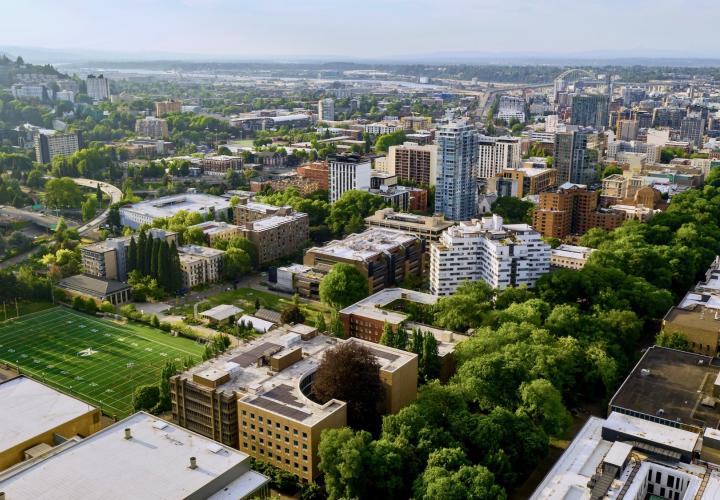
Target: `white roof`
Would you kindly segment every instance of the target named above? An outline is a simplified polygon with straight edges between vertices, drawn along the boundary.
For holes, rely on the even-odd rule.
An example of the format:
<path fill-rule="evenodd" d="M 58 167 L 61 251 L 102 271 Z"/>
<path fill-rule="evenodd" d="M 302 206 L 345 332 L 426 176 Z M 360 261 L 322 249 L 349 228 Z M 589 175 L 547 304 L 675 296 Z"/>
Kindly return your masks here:
<path fill-rule="evenodd" d="M 692 452 L 694 450 L 699 437 L 698 433 L 691 432 L 616 412 L 611 412 L 604 424 L 603 427 L 629 436 L 638 438 L 644 441 L 649 441 L 658 445 L 688 452 Z"/>
<path fill-rule="evenodd" d="M 63 424 L 95 410 L 93 406 L 57 391 L 51 388 L 26 377 L 19 377 L 0 383 L 0 452 L 14 447 Z"/>
<path fill-rule="evenodd" d="M 245 322 L 245 324 L 250 323 L 256 331 L 262 333 L 266 332 L 274 326 L 275 326 L 275 323 L 258 318 L 254 316 L 248 315 L 244 315 L 238 320 L 238 324 Z"/>
<path fill-rule="evenodd" d="M 603 461 L 606 463 L 617 466 L 618 468 L 622 468 L 633 449 L 632 445 L 619 441 L 615 441 L 612 445 L 605 457 Z"/>
<path fill-rule="evenodd" d="M 243 310 L 233 305 L 221 304 L 205 311 L 201 313 L 201 315 L 215 320 L 217 321 L 221 321 L 238 314 Z"/>
<path fill-rule="evenodd" d="M 11 499 L 27 498 L 60 500 L 105 499 L 175 499 L 216 494 L 213 498 L 241 498 L 253 492 L 267 481 L 266 477 L 249 470 L 249 457 L 244 453 L 222 445 L 183 428 L 161 420 L 146 413 L 140 412 L 98 432 L 91 436 L 44 458 L 26 462 L 0 474 L 0 489 Z M 196 457 L 198 469 L 189 468 L 190 457 Z M 124 428 L 130 428 L 132 439 L 124 439 Z"/>

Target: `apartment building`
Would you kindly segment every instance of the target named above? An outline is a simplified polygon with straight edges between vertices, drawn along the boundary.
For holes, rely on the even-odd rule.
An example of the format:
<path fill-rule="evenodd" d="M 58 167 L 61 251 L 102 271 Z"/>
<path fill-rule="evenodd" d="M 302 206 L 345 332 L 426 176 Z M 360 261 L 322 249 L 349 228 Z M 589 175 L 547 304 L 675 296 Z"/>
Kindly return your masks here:
<path fill-rule="evenodd" d="M 501 216 L 494 216 L 459 224 L 446 230 L 442 235 L 439 242 L 432 243 L 430 249 L 430 292 L 442 296 L 451 295 L 464 281 L 476 281 L 482 279 L 493 288 L 502 290 L 509 286 L 534 285 L 538 278 L 549 271 L 550 261 L 550 247 L 542 241 L 540 234 L 527 224 L 505 224 Z"/>
<path fill-rule="evenodd" d="M 477 202 L 478 150 L 478 135 L 476 130 L 466 122 L 461 121 L 447 124 L 439 127 L 436 134 L 436 140 L 438 147 L 438 170 L 435 203 L 435 212 L 441 213 L 449 220 L 469 220 L 475 215 Z"/>
<path fill-rule="evenodd" d="M 609 231 L 618 227 L 625 221 L 625 215 L 619 211 L 599 208 L 599 191 L 590 190 L 584 185 L 565 183 L 556 190 L 541 193 L 538 205 L 533 212 L 533 227 L 544 236 L 563 239 L 569 236 L 580 236 L 593 227 L 599 227 Z"/>
<path fill-rule="evenodd" d="M 109 80 L 101 74 L 97 76 L 90 74 L 85 80 L 87 91 L 87 95 L 94 100 L 107 100 L 110 96 L 110 89 Z"/>
<path fill-rule="evenodd" d="M 330 98 L 325 98 L 318 101 L 318 121 L 335 121 L 335 103 L 334 99 Z"/>
<path fill-rule="evenodd" d="M 364 132 L 365 132 L 371 135 L 382 135 L 389 134 L 396 131 L 404 130 L 403 125 L 397 122 L 384 121 L 386 122 L 378 122 L 364 125 Z"/>
<path fill-rule="evenodd" d="M 493 179 L 504 170 L 516 168 L 520 167 L 521 161 L 521 144 L 519 138 L 507 137 L 495 137 L 481 136 L 478 140 L 478 156 L 479 160 L 478 169 L 478 178 L 483 179 Z"/>
<path fill-rule="evenodd" d="M 388 229 L 370 228 L 361 233 L 352 234 L 341 240 L 332 241 L 322 247 L 315 247 L 308 249 L 304 257 L 304 265 L 326 274 L 336 263 L 345 263 L 353 265 L 368 279 L 368 293 L 375 293 L 383 288 L 395 286 L 401 283 L 407 275 L 421 276 L 424 262 L 424 247 L 420 239 L 410 234 Z"/>
<path fill-rule="evenodd" d="M 556 177 L 557 170 L 550 168 L 535 168 L 521 167 L 519 168 L 502 170 L 496 177 L 490 180 L 490 184 L 499 196 L 511 196 L 519 198 L 523 198 L 530 195 L 537 195 L 543 192 L 551 189 L 557 186 Z"/>
<path fill-rule="evenodd" d="M 592 127 L 599 130 L 607 127 L 609 123 L 608 107 L 609 101 L 607 95 L 579 95 L 573 96 L 571 106 L 571 124 L 576 125 Z"/>
<path fill-rule="evenodd" d="M 55 157 L 65 157 L 70 156 L 79 150 L 80 146 L 80 136 L 76 133 L 64 133 L 48 130 L 40 130 L 33 136 L 36 159 L 39 163 L 51 163 Z"/>
<path fill-rule="evenodd" d="M 281 215 L 274 215 L 261 219 L 244 223 L 242 227 L 242 235 L 251 241 L 258 250 L 258 263 L 262 265 L 290 256 L 301 251 L 309 239 L 309 219 L 308 214 L 291 211 Z"/>
<path fill-rule="evenodd" d="M 318 161 L 305 164 L 296 169 L 297 174 L 301 177 L 314 182 L 317 183 L 320 189 L 328 190 L 330 184 L 329 177 L 330 179 L 329 167 L 327 162 Z"/>
<path fill-rule="evenodd" d="M 556 132 L 553 161 L 553 166 L 557 171 L 557 179 L 558 185 L 567 182 L 591 185 L 599 180 L 599 164 L 600 150 L 602 149 L 601 138 L 593 129 L 583 129 L 575 127 L 564 132 Z"/>
<path fill-rule="evenodd" d="M 325 352 L 343 342 L 357 343 L 369 349 L 380 365 L 380 376 L 385 392 L 385 412 L 395 413 L 414 400 L 417 392 L 417 358 L 415 354 L 355 339 L 342 340 L 318 334 L 316 329 L 303 325 L 284 325 L 172 378 L 170 382 L 173 420 L 193 431 L 239 449 L 253 457 L 294 474 L 304 481 L 313 481 L 320 473 L 318 466 L 318 446 L 322 430 L 347 426 L 347 405 L 344 401 L 332 400 L 324 404 L 317 403 L 310 397 L 314 373 Z"/>
<path fill-rule="evenodd" d="M 156 117 L 160 118 L 167 114 L 172 113 L 182 113 L 182 102 L 177 100 L 170 99 L 167 100 L 155 102 L 155 111 Z"/>
<path fill-rule="evenodd" d="M 223 177 L 227 174 L 228 170 L 237 171 L 241 171 L 243 166 L 242 157 L 225 155 L 205 156 L 200 162 L 204 174 L 212 176 Z"/>
<path fill-rule="evenodd" d="M 183 288 L 188 289 L 205 284 L 220 281 L 222 274 L 222 264 L 224 251 L 207 247 L 192 245 L 186 245 L 178 248 L 182 278 Z"/>
<path fill-rule="evenodd" d="M 188 227 L 188 229 L 198 228 L 202 230 L 207 240 L 209 246 L 213 246 L 217 241 L 222 240 L 228 241 L 236 237 L 242 236 L 242 228 L 239 226 L 220 221 L 208 221 Z"/>
<path fill-rule="evenodd" d="M 445 220 L 442 215 L 426 216 L 397 212 L 392 208 L 385 208 L 377 211 L 369 217 L 365 218 L 365 222 L 369 227 L 386 228 L 407 233 L 417 237 L 426 242 L 434 241 L 438 241 L 443 231 L 454 225 L 454 222 Z"/>
<path fill-rule="evenodd" d="M 149 137 L 155 139 L 163 139 L 169 137 L 169 133 L 167 121 L 164 119 L 153 117 L 146 117 L 141 119 L 136 120 L 135 129 L 136 134 L 143 137 Z"/>
<path fill-rule="evenodd" d="M 405 116 L 400 118 L 400 122 L 405 130 L 411 130 L 415 131 L 422 130 L 430 130 L 432 123 L 432 117 L 428 116 Z"/>
<path fill-rule="evenodd" d="M 505 95 L 500 98 L 498 109 L 498 118 L 507 122 L 514 119 L 522 123 L 524 123 L 526 119 L 525 109 L 526 105 L 525 99 L 521 97 L 516 97 Z"/>
<path fill-rule="evenodd" d="M 396 176 L 398 180 L 416 183 L 425 186 L 435 186 L 437 177 L 437 145 L 421 145 L 411 142 L 406 142 L 401 145 L 391 146 L 388 151 L 386 163 L 386 171 Z"/>
<path fill-rule="evenodd" d="M 562 244 L 555 248 L 551 249 L 550 260 L 551 268 L 561 268 L 577 270 L 582 269 L 590 256 L 595 250 L 591 248 L 587 247 L 564 244 Z"/>
<path fill-rule="evenodd" d="M 366 190 L 370 188 L 371 166 L 370 160 L 354 154 L 346 154 L 332 156 L 328 158 L 329 163 L 330 199 L 330 203 L 335 203 L 346 191 L 353 190 Z"/>

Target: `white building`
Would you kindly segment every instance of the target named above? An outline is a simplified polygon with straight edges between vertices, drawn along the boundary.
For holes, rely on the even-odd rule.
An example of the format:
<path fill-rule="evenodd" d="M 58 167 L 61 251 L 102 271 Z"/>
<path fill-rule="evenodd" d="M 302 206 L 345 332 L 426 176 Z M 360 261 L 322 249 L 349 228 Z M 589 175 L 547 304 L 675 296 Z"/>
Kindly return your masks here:
<path fill-rule="evenodd" d="M 318 101 L 318 121 L 335 121 L 335 110 L 334 106 L 335 102 L 332 98 L 325 98 Z"/>
<path fill-rule="evenodd" d="M 206 219 L 214 212 L 215 219 L 219 220 L 223 212 L 229 217 L 230 203 L 228 198 L 197 193 L 187 193 L 177 195 L 167 196 L 152 200 L 148 200 L 120 207 L 121 224 L 135 230 L 144 224 L 151 224 L 156 218 L 169 218 L 183 210 L 192 213 L 198 213 Z"/>
<path fill-rule="evenodd" d="M 92 75 L 88 75 L 86 79 L 87 95 L 95 100 L 104 100 L 109 98 L 110 92 L 109 80 L 107 79 L 101 74 L 97 76 Z"/>
<path fill-rule="evenodd" d="M 364 126 L 364 132 L 373 135 L 382 135 L 391 133 L 400 130 L 405 130 L 401 123 L 383 122 L 378 122 L 376 123 L 368 124 Z"/>
<path fill-rule="evenodd" d="M 534 285 L 538 278 L 549 271 L 550 261 L 550 246 L 543 242 L 539 233 L 527 224 L 504 224 L 501 216 L 494 216 L 463 223 L 450 228 L 443 233 L 438 243 L 432 243 L 430 250 L 430 291 L 436 295 L 451 295 L 464 281 L 476 281 L 482 279 L 495 289 L 503 289 L 509 286 Z"/>
<path fill-rule="evenodd" d="M 221 277 L 223 256 L 225 252 L 221 250 L 208 247 L 193 245 L 185 245 L 178 248 L 183 288 L 190 289 L 196 286 L 219 281 Z"/>
<path fill-rule="evenodd" d="M 508 122 L 512 119 L 516 119 L 523 124 L 526 120 L 525 109 L 525 101 L 522 97 L 505 96 L 501 96 L 498 109 L 498 118 Z"/>
<path fill-rule="evenodd" d="M 587 247 L 564 244 L 560 244 L 557 248 L 552 248 L 551 253 L 550 262 L 552 267 L 557 268 L 562 268 L 578 270 L 583 268 L 591 254 L 595 251 L 595 249 Z"/>
<path fill-rule="evenodd" d="M 57 101 L 61 101 L 74 102 L 75 96 L 74 92 L 70 90 L 61 90 L 56 93 L 55 98 Z"/>
<path fill-rule="evenodd" d="M 371 186 L 371 161 L 358 155 L 338 155 L 329 159 L 330 187 L 330 202 L 334 204 L 346 191 L 353 190 L 360 190 L 367 191 Z"/>
<path fill-rule="evenodd" d="M 37 84 L 33 85 L 23 84 L 12 84 L 11 91 L 13 98 L 18 99 L 35 99 L 41 101 L 45 101 L 49 98 L 51 93 L 44 84 Z"/>
<path fill-rule="evenodd" d="M 481 136 L 478 141 L 478 153 L 479 157 L 478 178 L 483 179 L 492 179 L 506 169 L 512 169 L 520 167 L 521 159 L 520 148 L 521 150 L 520 139 L 512 137 L 495 137 Z"/>

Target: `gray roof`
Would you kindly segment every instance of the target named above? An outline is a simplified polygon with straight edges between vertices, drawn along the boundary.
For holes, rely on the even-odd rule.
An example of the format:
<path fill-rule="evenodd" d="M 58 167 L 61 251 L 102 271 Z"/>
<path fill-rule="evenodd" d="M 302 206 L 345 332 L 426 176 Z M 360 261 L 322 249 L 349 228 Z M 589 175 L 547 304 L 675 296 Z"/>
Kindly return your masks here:
<path fill-rule="evenodd" d="M 74 291 L 96 297 L 101 298 L 117 292 L 132 288 L 126 283 L 113 280 L 109 280 L 83 274 L 78 274 L 61 280 L 57 285 L 61 288 Z"/>

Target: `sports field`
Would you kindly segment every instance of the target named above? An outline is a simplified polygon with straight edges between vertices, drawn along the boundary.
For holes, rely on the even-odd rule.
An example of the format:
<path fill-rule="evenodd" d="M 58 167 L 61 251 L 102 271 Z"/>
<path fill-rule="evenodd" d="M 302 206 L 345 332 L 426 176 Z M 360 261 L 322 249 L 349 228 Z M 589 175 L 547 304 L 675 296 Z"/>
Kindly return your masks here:
<path fill-rule="evenodd" d="M 23 373 L 101 408 L 109 415 L 122 418 L 132 413 L 132 394 L 137 386 L 158 383 L 160 372 L 166 360 L 182 360 L 191 357 L 199 359 L 203 350 L 202 346 L 188 339 L 172 337 L 159 330 L 135 324 L 119 324 L 63 308 L 54 308 L 25 316 L 0 327 L 0 361 L 19 367 Z"/>

